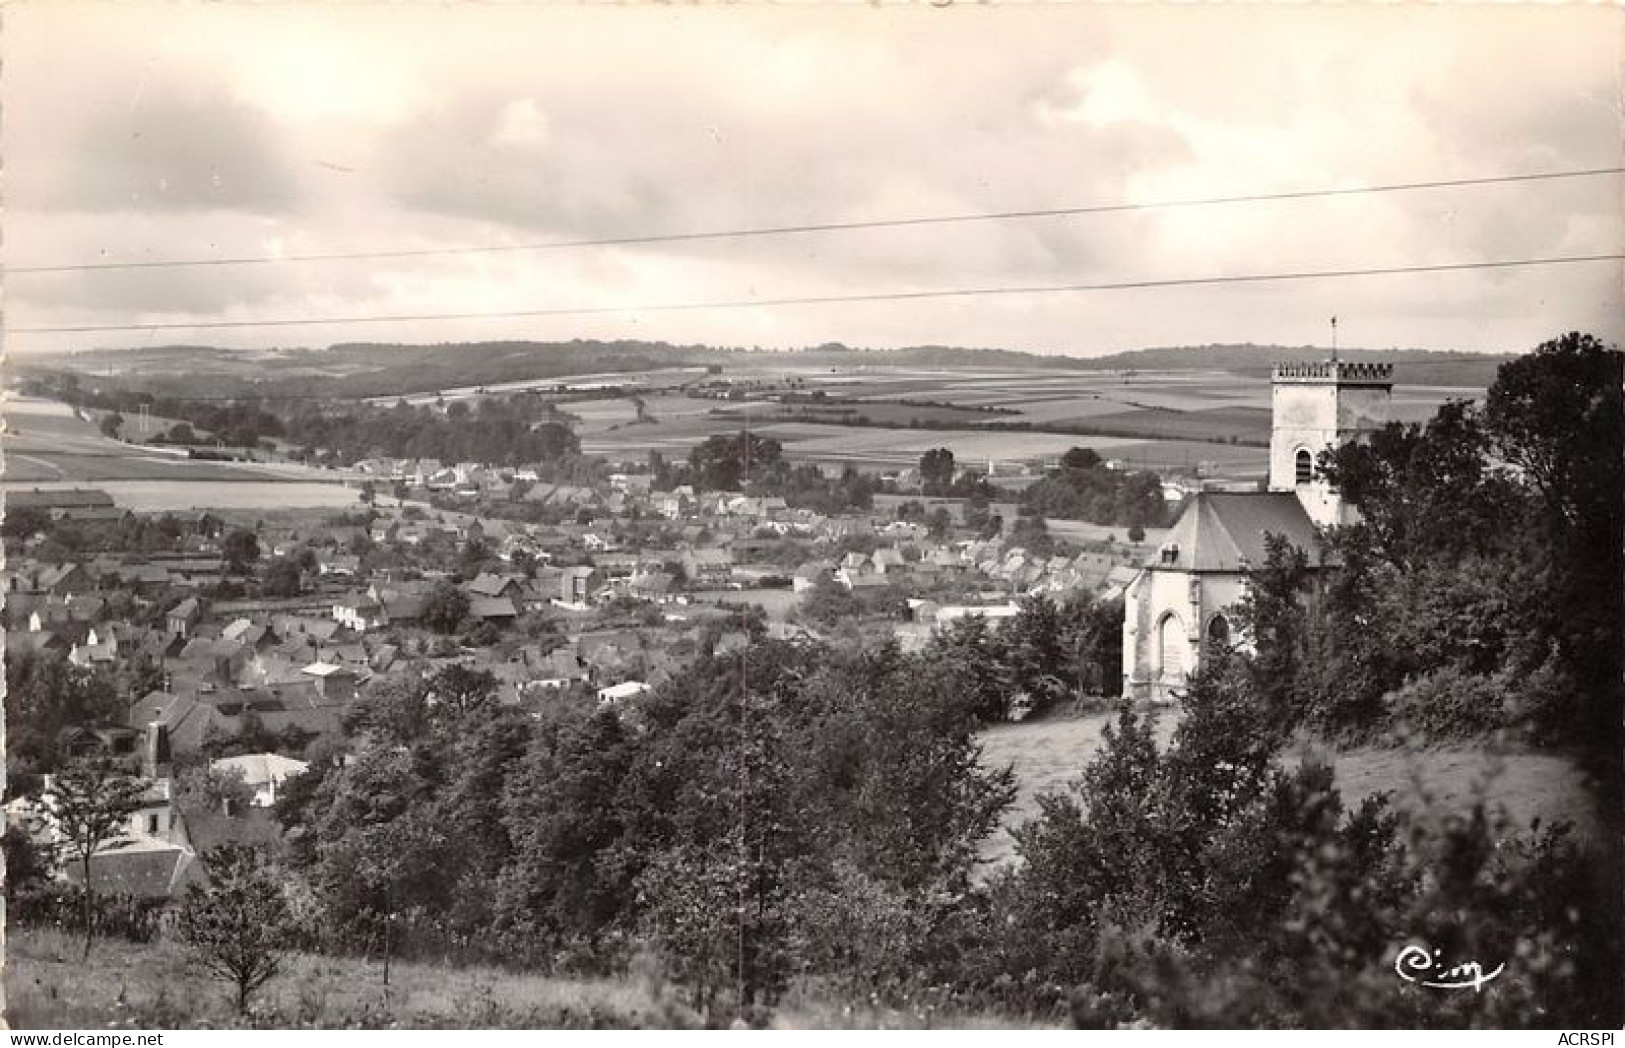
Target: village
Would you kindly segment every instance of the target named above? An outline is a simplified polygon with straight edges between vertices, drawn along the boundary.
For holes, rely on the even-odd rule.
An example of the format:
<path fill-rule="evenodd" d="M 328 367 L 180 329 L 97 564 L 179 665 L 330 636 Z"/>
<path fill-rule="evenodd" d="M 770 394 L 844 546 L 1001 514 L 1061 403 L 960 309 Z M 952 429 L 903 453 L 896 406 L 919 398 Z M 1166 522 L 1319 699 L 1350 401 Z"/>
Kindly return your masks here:
<path fill-rule="evenodd" d="M 112 758 L 149 783 L 128 830 L 101 843 L 92 863 L 100 890 L 154 900 L 179 898 L 198 852 L 230 839 L 262 840 L 272 832 L 265 810 L 310 749 L 342 735 L 353 704 L 405 675 L 432 676 L 449 666 L 490 675 L 498 704 L 535 713 L 566 701 L 622 702 L 660 685 L 694 657 L 728 654 L 764 637 L 781 639 L 890 634 L 904 651 L 918 651 L 937 628 L 972 615 L 994 622 L 1016 615 L 1025 597 L 1119 599 L 1151 547 L 1142 528 L 1079 543 L 1046 541 L 1043 554 L 964 521 L 968 500 L 921 495 L 917 469 L 887 477 L 888 486 L 915 494 L 876 494 L 870 510 L 832 515 L 787 506 L 785 498 L 693 489 L 652 490 L 649 472 L 611 471 L 602 483 L 548 484 L 531 470 L 364 459 L 354 470 L 369 477 L 358 511 L 204 511 L 134 514 L 94 487 L 10 492 L 6 615 L 8 659 L 56 660 L 119 683 L 118 723 L 64 724 L 46 746 L 61 759 Z M 254 801 L 237 811 L 181 811 L 172 778 L 204 767 L 242 778 Z M 13 803 L 12 824 L 51 833 L 26 797 Z M 1018 504 L 994 502 L 986 512 L 1018 520 Z M 144 536 L 140 548 L 120 547 L 125 536 Z"/>

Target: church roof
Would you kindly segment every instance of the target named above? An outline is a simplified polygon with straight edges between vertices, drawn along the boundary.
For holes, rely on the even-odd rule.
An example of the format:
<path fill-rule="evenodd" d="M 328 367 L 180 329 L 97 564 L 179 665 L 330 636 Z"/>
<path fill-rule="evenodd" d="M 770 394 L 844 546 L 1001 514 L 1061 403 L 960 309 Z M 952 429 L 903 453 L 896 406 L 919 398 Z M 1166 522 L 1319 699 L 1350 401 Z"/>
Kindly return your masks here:
<path fill-rule="evenodd" d="M 1313 555 L 1321 545 L 1315 527 L 1295 494 L 1288 492 L 1252 492 L 1244 493 L 1200 492 L 1187 505 L 1165 540 L 1153 567 L 1165 569 L 1195 571 L 1244 571 L 1261 566 L 1267 561 L 1266 534 L 1277 534 Z"/>

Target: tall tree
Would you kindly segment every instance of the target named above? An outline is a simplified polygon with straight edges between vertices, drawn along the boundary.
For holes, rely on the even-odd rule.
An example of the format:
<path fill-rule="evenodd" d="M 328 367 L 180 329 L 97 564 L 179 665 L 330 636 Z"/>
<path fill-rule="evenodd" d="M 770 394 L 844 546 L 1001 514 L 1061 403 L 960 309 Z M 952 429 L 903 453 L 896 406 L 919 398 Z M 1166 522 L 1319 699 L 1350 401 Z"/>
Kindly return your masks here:
<path fill-rule="evenodd" d="M 236 1010 L 246 1012 L 250 996 L 279 972 L 288 936 L 289 911 L 279 884 L 269 871 L 265 859 L 255 847 L 228 843 L 203 853 L 202 860 L 207 876 L 207 885 L 192 885 L 178 915 L 179 934 L 197 953 L 207 971 L 234 986 Z"/>
<path fill-rule="evenodd" d="M 261 551 L 257 535 L 253 531 L 242 528 L 231 530 L 222 543 L 222 552 L 231 570 L 238 573 L 246 573 L 251 565 L 260 558 Z"/>
<path fill-rule="evenodd" d="M 107 761 L 88 760 L 74 763 L 54 777 L 50 789 L 42 796 L 45 813 L 53 824 L 62 860 L 79 863 L 83 882 L 83 957 L 88 958 L 93 940 L 95 910 L 92 856 L 105 844 L 120 837 L 130 816 L 139 809 L 145 785 L 141 780 L 128 776 Z"/>
<path fill-rule="evenodd" d="M 421 612 L 421 618 L 424 625 L 442 634 L 449 634 L 456 631 L 469 611 L 470 601 L 466 594 L 449 581 L 441 580 L 434 585 L 425 596 Z"/>
<path fill-rule="evenodd" d="M 951 449 L 944 447 L 927 450 L 918 463 L 924 489 L 929 494 L 937 494 L 944 490 L 952 483 L 955 473 L 955 458 Z"/>

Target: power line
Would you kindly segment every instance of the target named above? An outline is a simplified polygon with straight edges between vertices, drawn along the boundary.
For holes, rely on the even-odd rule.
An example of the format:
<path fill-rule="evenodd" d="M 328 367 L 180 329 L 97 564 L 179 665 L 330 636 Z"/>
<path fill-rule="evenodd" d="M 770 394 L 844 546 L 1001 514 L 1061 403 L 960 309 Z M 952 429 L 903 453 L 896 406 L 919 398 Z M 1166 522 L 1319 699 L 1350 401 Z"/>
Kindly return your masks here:
<path fill-rule="evenodd" d="M 528 252 L 611 246 L 628 246 L 939 225 L 1060 217 L 1362 195 L 1592 177 L 1625 173 L 1625 167 L 1611 167 L 1536 173 L 1227 196 L 1086 205 L 1055 208 L 910 217 L 876 220 L 820 223 L 556 241 L 526 244 L 308 254 L 280 256 L 249 256 L 7 267 L 7 272 L 14 275 L 156 268 L 260 265 L 269 264 L 396 259 L 422 257 Z"/>
<path fill-rule="evenodd" d="M 209 321 L 14 327 L 6 329 L 13 334 L 50 334 L 235 329 L 381 323 L 414 323 L 462 320 L 511 319 L 638 313 L 745 309 L 767 307 L 1110 291 L 1210 285 L 1279 282 L 1625 261 L 1625 253 L 1436 264 L 1179 278 L 1093 283 L 957 288 L 910 291 L 584 307 L 568 307 L 478 312 Z"/>

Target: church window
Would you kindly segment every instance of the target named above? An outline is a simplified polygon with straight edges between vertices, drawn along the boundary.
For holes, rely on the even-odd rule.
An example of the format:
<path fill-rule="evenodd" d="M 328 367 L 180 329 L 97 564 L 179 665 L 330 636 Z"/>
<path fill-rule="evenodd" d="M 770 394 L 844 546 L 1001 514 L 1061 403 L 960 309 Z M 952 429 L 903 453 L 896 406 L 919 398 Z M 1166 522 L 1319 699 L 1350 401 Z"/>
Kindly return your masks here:
<path fill-rule="evenodd" d="M 1227 618 L 1222 614 L 1217 614 L 1208 622 L 1207 637 L 1210 646 L 1219 649 L 1227 648 L 1230 643 L 1230 628 Z"/>
<path fill-rule="evenodd" d="M 1311 453 L 1306 449 L 1300 449 L 1296 452 L 1295 461 L 1295 483 L 1300 485 L 1310 483 L 1313 476 L 1313 463 Z"/>

